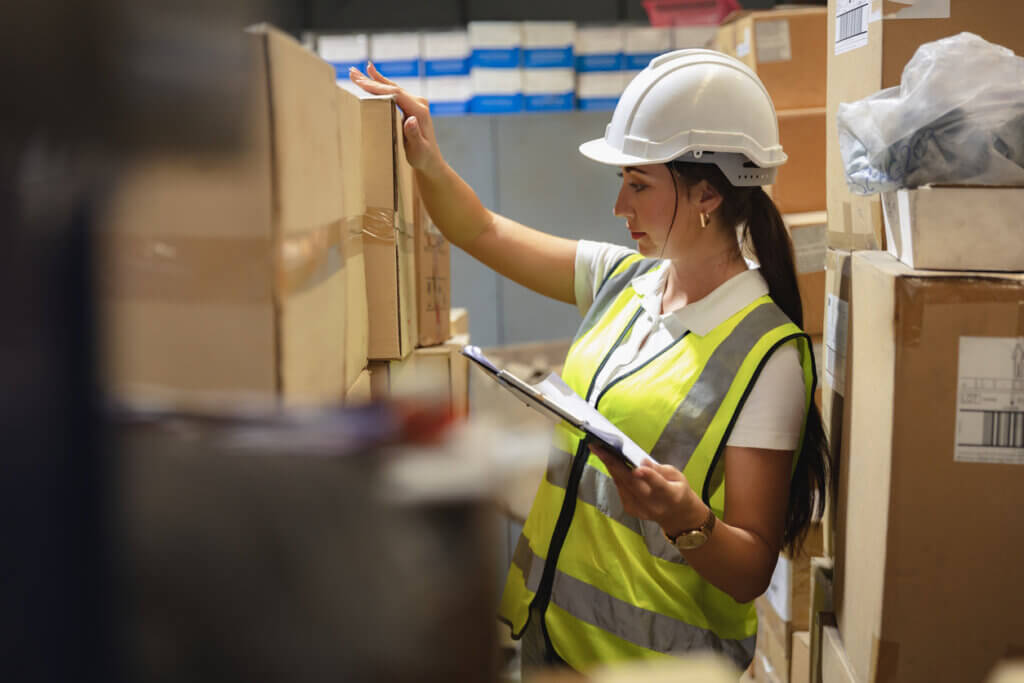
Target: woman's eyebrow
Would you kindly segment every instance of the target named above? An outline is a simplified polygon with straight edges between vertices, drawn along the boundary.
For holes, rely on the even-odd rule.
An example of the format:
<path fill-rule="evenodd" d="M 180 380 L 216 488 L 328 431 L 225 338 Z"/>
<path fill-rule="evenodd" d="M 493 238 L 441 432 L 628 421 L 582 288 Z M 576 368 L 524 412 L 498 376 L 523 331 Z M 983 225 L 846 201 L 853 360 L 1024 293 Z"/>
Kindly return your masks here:
<path fill-rule="evenodd" d="M 649 175 L 647 172 L 637 167 L 631 166 L 627 166 L 622 169 L 626 172 L 636 173 L 644 175 Z"/>

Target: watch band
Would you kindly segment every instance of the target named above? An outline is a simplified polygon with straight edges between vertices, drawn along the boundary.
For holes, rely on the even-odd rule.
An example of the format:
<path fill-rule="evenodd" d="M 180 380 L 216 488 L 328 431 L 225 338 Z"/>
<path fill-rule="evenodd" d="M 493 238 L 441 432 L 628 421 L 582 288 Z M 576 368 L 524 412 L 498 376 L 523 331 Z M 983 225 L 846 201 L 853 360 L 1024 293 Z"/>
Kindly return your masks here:
<path fill-rule="evenodd" d="M 677 539 L 687 534 L 695 532 L 701 532 L 707 537 L 709 537 L 715 525 L 716 517 L 712 509 L 709 506 L 707 516 L 702 524 L 696 528 L 684 530 L 673 536 L 662 530 L 664 536 L 672 545 L 676 544 Z"/>

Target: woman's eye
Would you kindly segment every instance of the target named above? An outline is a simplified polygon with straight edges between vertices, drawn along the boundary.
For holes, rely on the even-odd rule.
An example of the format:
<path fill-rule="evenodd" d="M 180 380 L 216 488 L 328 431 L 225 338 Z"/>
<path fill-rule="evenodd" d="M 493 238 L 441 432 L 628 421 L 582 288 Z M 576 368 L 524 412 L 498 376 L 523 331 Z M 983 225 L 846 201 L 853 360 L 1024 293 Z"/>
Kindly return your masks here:
<path fill-rule="evenodd" d="M 632 183 L 631 185 L 630 183 L 631 188 L 636 192 L 640 192 L 646 188 L 646 186 L 641 184 Z"/>

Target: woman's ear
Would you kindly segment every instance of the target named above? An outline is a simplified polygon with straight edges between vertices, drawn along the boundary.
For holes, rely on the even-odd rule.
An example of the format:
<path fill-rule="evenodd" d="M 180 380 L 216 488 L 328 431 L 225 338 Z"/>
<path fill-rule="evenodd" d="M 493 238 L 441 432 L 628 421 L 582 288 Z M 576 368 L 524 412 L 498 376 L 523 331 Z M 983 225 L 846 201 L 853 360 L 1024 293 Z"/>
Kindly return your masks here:
<path fill-rule="evenodd" d="M 702 180 L 694 187 L 695 203 L 701 213 L 713 213 L 722 203 L 723 199 L 720 193 L 706 180 Z"/>

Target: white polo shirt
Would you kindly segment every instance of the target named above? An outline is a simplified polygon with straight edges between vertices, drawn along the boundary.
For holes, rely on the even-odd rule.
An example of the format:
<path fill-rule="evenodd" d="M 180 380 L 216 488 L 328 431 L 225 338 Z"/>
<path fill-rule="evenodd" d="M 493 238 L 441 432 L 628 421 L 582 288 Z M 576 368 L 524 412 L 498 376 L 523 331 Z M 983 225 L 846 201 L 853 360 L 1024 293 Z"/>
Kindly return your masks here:
<path fill-rule="evenodd" d="M 644 363 L 687 331 L 703 336 L 753 301 L 770 291 L 758 269 L 749 270 L 735 276 L 704 297 L 670 313 L 660 313 L 668 271 L 666 267 L 635 277 L 632 283 L 644 309 L 628 336 L 611 355 L 596 380 L 592 401 L 608 383 Z M 730 434 L 727 445 L 790 451 L 798 447 L 802 425 L 805 396 L 804 376 L 796 343 L 787 343 L 772 354 L 763 368 L 745 402 Z M 581 240 L 578 244 L 575 265 L 575 292 L 578 309 L 585 315 L 607 275 L 621 259 L 635 251 L 618 245 Z"/>

